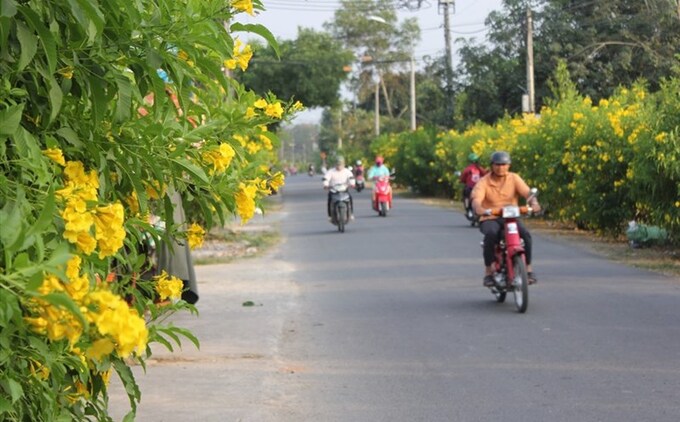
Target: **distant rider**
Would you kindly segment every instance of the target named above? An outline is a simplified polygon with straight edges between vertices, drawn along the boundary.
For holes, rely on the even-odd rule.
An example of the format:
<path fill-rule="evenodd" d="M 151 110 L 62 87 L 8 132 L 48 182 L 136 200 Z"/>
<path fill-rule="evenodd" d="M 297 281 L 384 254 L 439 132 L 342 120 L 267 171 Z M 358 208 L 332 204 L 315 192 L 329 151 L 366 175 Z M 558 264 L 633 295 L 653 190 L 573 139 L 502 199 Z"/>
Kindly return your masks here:
<path fill-rule="evenodd" d="M 343 157 L 338 157 L 336 161 L 336 166 L 325 173 L 323 179 L 323 185 L 324 189 L 329 190 L 327 204 L 327 213 L 330 220 L 331 218 L 331 206 L 332 194 L 329 188 L 336 184 L 346 184 L 353 188 L 355 184 L 354 176 L 351 170 L 347 169 L 345 166 L 345 161 Z M 353 200 L 350 193 L 350 219 L 354 219 L 353 210 Z"/>
<path fill-rule="evenodd" d="M 356 164 L 353 170 L 354 175 L 357 179 L 362 176 L 363 176 L 364 171 L 362 163 L 362 161 L 357 159 Z"/>
<path fill-rule="evenodd" d="M 491 215 L 491 210 L 509 205 L 518 205 L 518 200 L 520 196 L 528 199 L 530 195 L 530 188 L 518 174 L 509 171 L 511 160 L 509 153 L 502 151 L 495 151 L 491 157 L 491 171 L 485 176 L 481 178 L 472 191 L 471 197 L 474 210 L 480 217 L 480 230 L 484 235 L 484 241 L 483 252 L 485 268 L 484 286 L 490 287 L 494 285 L 493 273 L 494 275 L 495 245 L 499 242 L 501 232 L 503 228 L 503 218 Z M 520 236 L 524 241 L 525 247 L 528 278 L 530 284 L 536 283 L 537 279 L 531 267 L 532 253 L 532 238 L 525 226 L 518 220 Z M 540 211 L 540 205 L 534 196 L 529 204 L 535 212 Z"/>
<path fill-rule="evenodd" d="M 367 175 L 369 180 L 373 181 L 372 202 L 374 209 L 377 209 L 377 196 L 375 188 L 375 182 L 379 178 L 384 176 L 389 178 L 390 172 L 387 166 L 384 165 L 384 160 L 382 156 L 377 156 L 375 160 L 375 164 L 369 169 Z"/>
<path fill-rule="evenodd" d="M 460 177 L 460 182 L 464 184 L 463 193 L 463 200 L 466 211 L 469 205 L 471 191 L 475 185 L 488 171 L 479 164 L 479 156 L 473 152 L 468 155 L 468 159 L 470 163 L 463 171 Z"/>

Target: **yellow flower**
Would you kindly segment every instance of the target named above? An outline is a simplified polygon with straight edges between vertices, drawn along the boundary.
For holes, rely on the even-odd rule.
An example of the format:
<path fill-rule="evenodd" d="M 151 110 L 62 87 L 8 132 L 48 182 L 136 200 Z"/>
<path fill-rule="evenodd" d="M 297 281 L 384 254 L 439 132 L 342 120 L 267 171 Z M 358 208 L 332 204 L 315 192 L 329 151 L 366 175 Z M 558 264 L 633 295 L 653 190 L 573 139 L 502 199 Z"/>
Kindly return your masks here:
<path fill-rule="evenodd" d="M 250 119 L 256 116 L 257 115 L 253 107 L 247 107 L 246 113 L 245 116 L 248 119 Z"/>
<path fill-rule="evenodd" d="M 278 172 L 272 176 L 269 183 L 272 189 L 276 191 L 285 184 L 285 177 L 282 172 Z"/>
<path fill-rule="evenodd" d="M 247 13 L 252 16 L 254 16 L 254 12 L 253 7 L 252 0 L 232 0 L 232 6 L 236 9 Z"/>
<path fill-rule="evenodd" d="M 89 308 L 88 319 L 94 324 L 101 335 L 110 337 L 114 343 L 117 354 L 123 358 L 127 358 L 131 353 L 142 354 L 146 349 L 148 338 L 148 332 L 144 319 L 119 296 L 107 290 L 100 290 L 91 293 L 87 296 Z"/>
<path fill-rule="evenodd" d="M 246 185 L 241 183 L 238 191 L 235 196 L 236 202 L 237 212 L 241 219 L 243 224 L 244 224 L 253 217 L 255 210 L 255 201 L 254 201 L 257 191 L 257 185 Z"/>
<path fill-rule="evenodd" d="M 243 43 L 238 39 L 236 39 L 234 45 L 233 51 L 233 55 L 231 59 L 226 59 L 223 64 L 226 68 L 230 69 L 234 69 L 238 66 L 243 72 L 247 69 L 249 62 L 252 57 L 253 53 L 250 45 L 246 44 L 242 49 Z"/>
<path fill-rule="evenodd" d="M 193 222 L 187 231 L 187 238 L 190 249 L 194 249 L 198 247 L 202 246 L 204 240 L 205 230 L 199 225 Z"/>
<path fill-rule="evenodd" d="M 304 108 L 304 106 L 300 101 L 296 101 L 292 106 L 293 111 L 298 111 Z"/>
<path fill-rule="evenodd" d="M 72 66 L 67 66 L 56 71 L 65 78 L 68 79 L 72 79 L 74 71 L 74 67 Z"/>
<path fill-rule="evenodd" d="M 53 161 L 62 166 L 65 166 L 65 160 L 63 154 L 63 153 L 60 149 L 56 148 L 49 148 L 43 151 L 42 152 L 42 153 Z"/>
<path fill-rule="evenodd" d="M 266 105 L 265 114 L 270 117 L 279 119 L 281 118 L 283 113 L 283 109 L 279 101 L 275 103 Z"/>
<path fill-rule="evenodd" d="M 160 275 L 152 277 L 156 283 L 155 289 L 159 296 L 160 300 L 164 300 L 168 298 L 175 299 L 180 299 L 183 288 L 183 282 L 175 276 L 169 276 L 164 270 Z"/>
<path fill-rule="evenodd" d="M 101 259 L 115 254 L 123 245 L 126 234 L 125 230 L 123 226 L 124 222 L 124 208 L 119 202 L 105 206 L 97 207 L 94 217 L 95 235 L 99 248 L 99 258 Z"/>
<path fill-rule="evenodd" d="M 254 107 L 259 109 L 263 109 L 267 107 L 267 101 L 263 99 L 259 99 L 254 103 Z"/>
<path fill-rule="evenodd" d="M 203 153 L 202 158 L 205 163 L 211 165 L 210 174 L 221 174 L 227 169 L 236 153 L 234 149 L 227 143 L 221 143 L 218 148 Z"/>
<path fill-rule="evenodd" d="M 107 356 L 112 353 L 114 349 L 114 345 L 112 341 L 108 338 L 102 338 L 94 341 L 92 345 L 91 345 L 86 352 L 86 356 L 91 359 L 101 361 L 103 357 Z"/>

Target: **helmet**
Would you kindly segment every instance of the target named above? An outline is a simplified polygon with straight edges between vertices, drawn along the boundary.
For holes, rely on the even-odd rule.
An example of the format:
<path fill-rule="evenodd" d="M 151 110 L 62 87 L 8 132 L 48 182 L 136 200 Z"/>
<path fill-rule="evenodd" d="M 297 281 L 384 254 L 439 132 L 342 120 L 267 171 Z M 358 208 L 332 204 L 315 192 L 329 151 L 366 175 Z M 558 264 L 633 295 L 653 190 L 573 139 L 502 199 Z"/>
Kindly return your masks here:
<path fill-rule="evenodd" d="M 504 151 L 495 151 L 491 156 L 491 164 L 509 164 L 511 163 L 511 159 L 509 153 Z"/>
<path fill-rule="evenodd" d="M 468 159 L 469 161 L 474 163 L 478 162 L 479 158 L 479 156 L 475 153 L 473 152 L 468 155 Z"/>
<path fill-rule="evenodd" d="M 362 163 L 362 161 L 361 160 L 357 160 L 356 163 L 356 165 L 361 165 Z"/>
<path fill-rule="evenodd" d="M 384 160 L 382 156 L 377 156 L 375 160 L 376 164 L 383 164 L 383 162 Z"/>

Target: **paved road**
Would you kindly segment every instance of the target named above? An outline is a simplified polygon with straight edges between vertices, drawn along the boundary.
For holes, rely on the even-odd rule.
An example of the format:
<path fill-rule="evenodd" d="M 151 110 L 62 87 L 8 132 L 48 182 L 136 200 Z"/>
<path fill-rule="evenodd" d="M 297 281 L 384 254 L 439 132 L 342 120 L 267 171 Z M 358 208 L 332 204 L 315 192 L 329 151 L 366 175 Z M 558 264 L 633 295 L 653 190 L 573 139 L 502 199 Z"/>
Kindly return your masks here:
<path fill-rule="evenodd" d="M 535 234 L 535 270 L 541 281 L 531 288 L 528 313 L 517 314 L 511 301 L 499 305 L 481 283 L 482 266 L 479 233 L 456 211 L 426 206 L 413 199 L 398 198 L 388 218 L 379 218 L 369 209 L 369 191 L 355 194 L 356 218 L 341 235 L 324 218 L 325 197 L 318 178 L 290 177 L 284 191 L 280 225 L 285 241 L 268 257 L 220 266 L 198 267 L 202 291 L 200 320 L 181 317 L 176 324 L 191 327 L 203 341 L 202 350 L 160 356 L 139 379 L 145 396 L 137 420 L 164 421 L 600 421 L 680 421 L 680 280 L 611 263 L 570 243 Z M 112 406 L 121 411 L 121 396 L 112 394 Z M 259 306 L 243 309 L 242 300 L 254 300 Z"/>

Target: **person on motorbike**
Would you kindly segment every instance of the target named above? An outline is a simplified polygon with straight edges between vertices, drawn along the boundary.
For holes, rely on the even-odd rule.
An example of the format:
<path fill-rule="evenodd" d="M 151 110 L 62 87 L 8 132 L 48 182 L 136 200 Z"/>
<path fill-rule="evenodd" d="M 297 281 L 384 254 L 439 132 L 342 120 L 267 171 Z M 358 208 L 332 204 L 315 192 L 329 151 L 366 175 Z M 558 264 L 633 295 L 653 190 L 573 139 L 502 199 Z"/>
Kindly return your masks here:
<path fill-rule="evenodd" d="M 479 156 L 473 152 L 467 156 L 470 163 L 463 171 L 460 177 L 460 182 L 464 184 L 463 193 L 463 200 L 466 211 L 469 207 L 470 195 L 475 185 L 488 171 L 479 164 Z"/>
<path fill-rule="evenodd" d="M 331 214 L 331 206 L 332 194 L 329 188 L 337 184 L 346 184 L 351 187 L 354 187 L 355 181 L 353 173 L 345 167 L 345 161 L 343 157 L 339 156 L 336 160 L 336 166 L 325 173 L 323 179 L 323 185 L 324 189 L 328 190 L 327 211 L 329 219 L 332 219 Z M 353 200 L 350 194 L 350 219 L 354 220 L 353 207 Z"/>
<path fill-rule="evenodd" d="M 355 178 L 359 178 L 357 177 L 363 176 L 364 169 L 363 168 L 362 162 L 361 160 L 357 160 L 354 168 L 353 171 Z"/>
<path fill-rule="evenodd" d="M 483 253 L 485 268 L 485 273 L 483 281 L 484 286 L 489 287 L 494 285 L 494 277 L 495 245 L 499 242 L 503 224 L 503 218 L 491 215 L 491 210 L 509 205 L 518 205 L 518 200 L 520 196 L 528 200 L 534 212 L 540 212 L 540 206 L 536 198 L 531 196 L 530 188 L 522 178 L 516 173 L 510 172 L 511 158 L 508 152 L 502 151 L 496 151 L 490 156 L 491 171 L 479 180 L 471 192 L 471 197 L 474 210 L 480 217 L 480 231 L 484 234 Z M 518 221 L 520 236 L 524 241 L 528 278 L 530 284 L 536 283 L 537 279 L 531 266 L 532 252 L 532 237 L 522 222 Z"/>
<path fill-rule="evenodd" d="M 375 182 L 379 178 L 383 176 L 390 177 L 390 172 L 388 167 L 384 165 L 384 160 L 382 156 L 377 156 L 375 160 L 375 164 L 369 169 L 367 175 L 369 180 Z M 372 194 L 372 204 L 376 204 L 376 192 L 374 186 Z"/>

